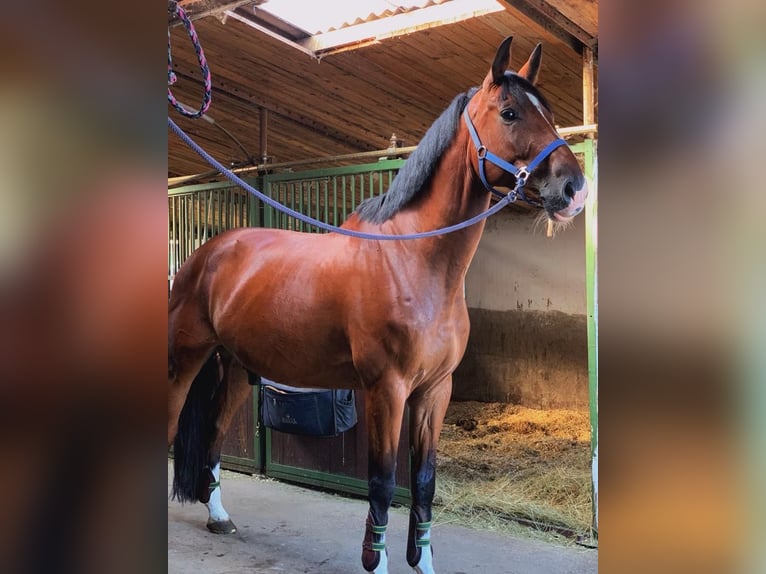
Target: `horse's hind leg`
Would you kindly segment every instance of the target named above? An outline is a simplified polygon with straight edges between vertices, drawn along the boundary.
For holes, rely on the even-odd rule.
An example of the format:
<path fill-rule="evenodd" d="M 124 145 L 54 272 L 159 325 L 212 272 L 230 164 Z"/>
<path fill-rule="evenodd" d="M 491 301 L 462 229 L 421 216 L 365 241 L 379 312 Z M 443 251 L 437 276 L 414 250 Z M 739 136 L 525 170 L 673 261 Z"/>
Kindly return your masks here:
<path fill-rule="evenodd" d="M 365 411 L 368 428 L 368 489 L 370 507 L 368 514 L 362 552 L 362 563 L 365 570 L 377 574 L 387 574 L 387 552 L 385 546 L 385 533 L 388 520 L 388 510 L 392 502 L 395 485 L 396 461 L 405 401 L 402 389 L 395 381 L 379 381 L 377 385 L 365 391 Z"/>
<path fill-rule="evenodd" d="M 417 574 L 434 574 L 432 559 L 432 550 L 430 546 L 431 532 L 432 506 L 435 490 L 436 464 L 436 454 L 439 437 L 451 394 L 451 376 L 439 383 L 423 390 L 417 389 L 408 401 L 410 409 L 410 446 L 412 455 L 411 466 L 411 487 L 412 503 L 410 515 L 407 549 L 407 561 Z"/>
<path fill-rule="evenodd" d="M 230 427 L 234 416 L 245 401 L 250 395 L 251 386 L 248 381 L 248 375 L 245 369 L 233 358 L 224 354 L 222 358 L 223 376 L 221 387 L 220 409 L 215 424 L 215 429 L 210 448 L 210 467 L 214 481 L 209 485 L 210 497 L 206 504 L 209 514 L 207 529 L 216 534 L 231 534 L 236 532 L 236 527 L 230 518 L 222 503 L 220 481 L 220 458 L 223 440 Z"/>

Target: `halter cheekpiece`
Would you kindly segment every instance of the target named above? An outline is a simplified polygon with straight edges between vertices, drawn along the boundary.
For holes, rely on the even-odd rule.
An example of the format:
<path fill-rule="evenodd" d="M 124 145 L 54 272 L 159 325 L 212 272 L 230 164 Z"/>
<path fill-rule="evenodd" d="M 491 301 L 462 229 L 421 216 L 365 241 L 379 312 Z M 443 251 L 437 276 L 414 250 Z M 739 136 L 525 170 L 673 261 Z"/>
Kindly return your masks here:
<path fill-rule="evenodd" d="M 463 117 L 477 151 L 480 178 L 485 188 L 491 193 L 501 198 L 506 198 L 512 203 L 519 197 L 527 203 L 536 207 L 543 207 L 542 202 L 538 200 L 531 200 L 525 194 L 523 189 L 531 172 L 536 168 L 556 149 L 566 144 L 565 140 L 559 138 L 546 145 L 528 165 L 517 167 L 511 163 L 504 160 L 487 149 L 482 143 L 468 113 L 468 104 L 463 111 Z M 510 192 L 505 193 L 493 187 L 487 180 L 485 170 L 485 160 L 488 160 L 505 171 L 511 173 L 516 179 L 516 184 Z"/>

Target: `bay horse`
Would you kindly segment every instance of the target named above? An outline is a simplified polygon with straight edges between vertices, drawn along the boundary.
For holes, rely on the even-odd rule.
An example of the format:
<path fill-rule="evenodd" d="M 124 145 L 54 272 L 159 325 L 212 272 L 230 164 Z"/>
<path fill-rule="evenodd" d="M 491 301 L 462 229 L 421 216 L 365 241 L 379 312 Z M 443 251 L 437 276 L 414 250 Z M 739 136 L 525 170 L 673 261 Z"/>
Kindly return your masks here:
<path fill-rule="evenodd" d="M 465 276 L 483 231 L 484 221 L 450 234 L 407 241 L 366 240 L 336 233 L 312 234 L 272 229 L 236 229 L 216 236 L 194 252 L 176 275 L 169 303 L 169 444 L 174 441 L 174 496 L 183 502 L 199 500 L 208 504 L 210 530 L 229 533 L 235 529 L 221 503 L 218 479 L 221 443 L 236 410 L 249 394 L 248 373 L 299 387 L 363 389 L 368 435 L 368 510 L 361 557 L 365 572 L 387 573 L 385 534 L 395 483 L 395 464 L 405 406 L 409 406 L 412 497 L 406 559 L 417 574 L 434 574 L 430 544 L 437 444 L 452 390 L 452 374 L 465 352 L 470 324 L 464 294 Z M 535 86 L 542 55 L 539 43 L 518 73 L 508 71 L 511 37 L 503 40 L 481 85 L 457 96 L 430 128 L 384 195 L 364 201 L 344 223 L 343 228 L 386 234 L 400 234 L 431 230 L 461 222 L 487 209 L 494 186 L 514 186 L 518 168 L 530 168 L 526 187 L 552 222 L 568 222 L 582 210 L 588 188 L 574 153 L 558 139 L 549 105 Z"/>

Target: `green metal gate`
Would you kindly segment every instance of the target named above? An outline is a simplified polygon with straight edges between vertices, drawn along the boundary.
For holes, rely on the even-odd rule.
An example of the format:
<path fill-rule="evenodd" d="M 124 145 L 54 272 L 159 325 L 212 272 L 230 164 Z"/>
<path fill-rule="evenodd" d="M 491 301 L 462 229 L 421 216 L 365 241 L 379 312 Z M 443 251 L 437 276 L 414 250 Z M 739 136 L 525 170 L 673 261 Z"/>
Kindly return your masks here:
<path fill-rule="evenodd" d="M 373 164 L 360 165 L 307 171 L 296 173 L 286 173 L 266 175 L 262 179 L 264 193 L 278 202 L 304 214 L 336 226 L 341 224 L 363 200 L 384 193 L 405 160 L 384 160 Z M 263 206 L 263 226 L 298 231 L 316 231 L 315 227 L 298 220 L 269 206 Z"/>

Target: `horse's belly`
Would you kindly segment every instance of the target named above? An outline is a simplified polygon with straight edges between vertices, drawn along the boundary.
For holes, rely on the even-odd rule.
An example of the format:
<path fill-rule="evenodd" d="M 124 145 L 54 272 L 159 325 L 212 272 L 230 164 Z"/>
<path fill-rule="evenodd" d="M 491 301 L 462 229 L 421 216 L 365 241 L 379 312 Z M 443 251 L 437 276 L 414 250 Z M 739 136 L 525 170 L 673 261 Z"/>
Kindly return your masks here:
<path fill-rule="evenodd" d="M 302 368 L 297 369 L 290 366 L 273 363 L 269 365 L 255 365 L 253 371 L 270 380 L 297 387 L 308 388 L 324 388 L 329 389 L 334 388 L 351 389 L 360 390 L 361 386 L 358 376 L 351 363 L 340 365 L 317 364 L 315 370 L 309 370 Z"/>
<path fill-rule="evenodd" d="M 351 359 L 351 352 L 339 328 L 329 328 L 325 326 L 305 324 L 298 322 L 265 320 L 257 324 L 244 325 L 236 329 L 236 337 L 221 336 L 222 343 L 249 371 L 280 383 L 301 387 L 332 388 L 359 388 L 359 380 Z"/>

